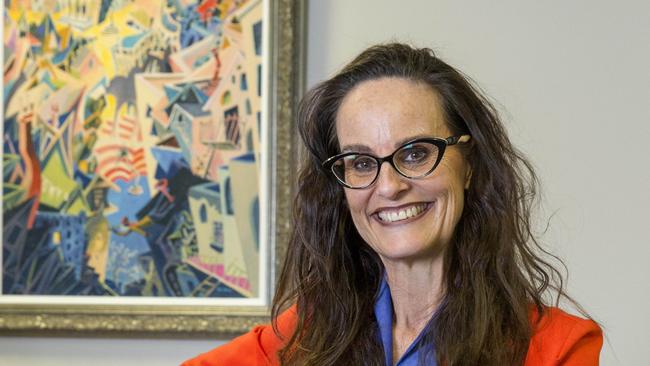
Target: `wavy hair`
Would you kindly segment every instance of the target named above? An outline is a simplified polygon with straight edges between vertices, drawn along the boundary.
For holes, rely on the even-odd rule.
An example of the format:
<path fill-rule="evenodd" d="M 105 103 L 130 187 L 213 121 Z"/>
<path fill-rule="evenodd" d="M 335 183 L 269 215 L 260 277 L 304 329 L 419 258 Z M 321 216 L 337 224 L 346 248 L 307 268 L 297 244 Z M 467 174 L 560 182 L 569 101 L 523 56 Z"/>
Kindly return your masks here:
<path fill-rule="evenodd" d="M 532 166 L 511 143 L 493 105 L 458 71 L 440 59 L 428 48 L 419 49 L 403 44 L 393 43 L 374 46 L 364 51 L 336 75 L 312 88 L 301 101 L 297 118 L 299 132 L 306 149 L 301 165 L 293 211 L 293 229 L 273 304 L 273 318 L 292 304 L 296 304 L 298 317 L 295 331 L 279 354 L 282 365 L 384 365 L 384 360 L 373 310 L 384 268 L 378 256 L 358 234 L 346 205 L 343 189 L 321 165 L 324 160 L 340 152 L 337 139 L 335 117 L 343 99 L 351 90 L 364 81 L 388 77 L 401 78 L 428 85 L 440 96 L 447 123 L 453 134 L 470 134 L 473 138 L 462 149 L 472 170 L 470 185 L 466 191 L 464 209 L 444 259 L 444 300 L 437 311 L 434 326 L 432 321 L 424 329 L 423 350 L 435 349 L 439 365 L 520 365 L 525 358 L 532 332 L 530 320 L 531 310 L 541 314 L 548 304 L 547 291 L 552 289 L 564 297 L 562 275 L 547 259 L 550 254 L 541 247 L 532 232 L 531 208 L 534 204 L 539 183 Z"/>

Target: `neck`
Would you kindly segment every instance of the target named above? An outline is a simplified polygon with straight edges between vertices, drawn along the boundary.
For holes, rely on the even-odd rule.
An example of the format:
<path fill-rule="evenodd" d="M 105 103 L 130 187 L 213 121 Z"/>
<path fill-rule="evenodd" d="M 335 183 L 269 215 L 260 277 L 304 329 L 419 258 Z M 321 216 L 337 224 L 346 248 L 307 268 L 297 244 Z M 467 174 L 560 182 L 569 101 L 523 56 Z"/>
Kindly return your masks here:
<path fill-rule="evenodd" d="M 432 259 L 409 261 L 410 262 L 383 260 L 393 303 L 394 313 L 394 328 L 403 330 L 417 334 L 421 331 L 430 319 L 444 296 L 444 273 L 443 257 L 442 253 Z"/>

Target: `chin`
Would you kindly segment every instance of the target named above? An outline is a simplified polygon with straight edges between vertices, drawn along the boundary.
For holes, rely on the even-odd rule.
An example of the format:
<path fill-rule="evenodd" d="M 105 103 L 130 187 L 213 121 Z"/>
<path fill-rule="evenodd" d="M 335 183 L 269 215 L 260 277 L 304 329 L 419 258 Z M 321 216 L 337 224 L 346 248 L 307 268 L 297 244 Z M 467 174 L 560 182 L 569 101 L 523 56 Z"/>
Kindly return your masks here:
<path fill-rule="evenodd" d="M 393 261 L 415 259 L 420 258 L 435 257 L 436 253 L 441 252 L 441 245 L 435 244 L 435 241 L 424 241 L 421 239 L 408 240 L 407 238 L 401 237 L 396 240 L 391 240 L 390 236 L 385 236 L 380 245 L 374 247 L 380 257 Z"/>
<path fill-rule="evenodd" d="M 439 234 L 441 228 L 437 228 L 432 217 L 423 217 L 415 222 L 393 225 L 387 225 L 380 223 L 370 238 L 375 238 L 370 243 L 374 242 L 377 245 L 371 245 L 379 254 L 391 259 L 420 257 L 437 253 L 443 244 Z"/>

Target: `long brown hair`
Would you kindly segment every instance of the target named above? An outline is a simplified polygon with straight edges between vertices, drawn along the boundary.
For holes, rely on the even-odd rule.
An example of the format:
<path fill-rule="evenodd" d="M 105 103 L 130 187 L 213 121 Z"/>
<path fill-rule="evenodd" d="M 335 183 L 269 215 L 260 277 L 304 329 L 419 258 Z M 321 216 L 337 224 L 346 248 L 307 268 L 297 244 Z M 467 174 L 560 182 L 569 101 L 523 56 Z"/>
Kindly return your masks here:
<path fill-rule="evenodd" d="M 441 60 L 429 49 L 417 49 L 407 45 L 394 43 L 371 47 L 363 52 L 335 76 L 310 90 L 300 104 L 297 123 L 306 151 L 299 174 L 293 213 L 294 226 L 273 304 L 273 318 L 290 305 L 296 304 L 298 317 L 296 330 L 279 354 L 283 365 L 383 365 L 384 360 L 373 309 L 384 268 L 377 255 L 361 238 L 353 224 L 345 201 L 343 189 L 321 165 L 322 161 L 338 153 L 335 117 L 343 98 L 360 82 L 386 77 L 396 77 L 427 84 L 440 96 L 448 125 L 454 134 L 469 134 L 473 137 L 463 151 L 473 171 L 470 184 L 465 193 L 465 207 L 445 257 L 445 298 L 432 321 L 424 329 L 422 353 L 435 349 L 439 362 L 448 365 L 514 365 L 523 363 L 532 333 L 529 317 L 532 309 L 542 314 L 547 303 L 544 297 L 550 288 L 564 296 L 561 273 L 542 257 L 548 255 L 536 240 L 531 228 L 531 207 L 535 202 L 538 180 L 530 164 L 510 142 L 494 107 L 462 74 Z"/>

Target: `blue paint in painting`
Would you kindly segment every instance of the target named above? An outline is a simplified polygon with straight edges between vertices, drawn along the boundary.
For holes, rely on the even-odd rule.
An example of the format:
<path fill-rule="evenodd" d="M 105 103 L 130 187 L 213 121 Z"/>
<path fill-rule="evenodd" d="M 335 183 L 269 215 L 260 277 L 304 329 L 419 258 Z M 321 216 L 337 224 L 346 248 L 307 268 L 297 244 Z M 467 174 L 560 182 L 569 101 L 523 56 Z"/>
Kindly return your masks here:
<path fill-rule="evenodd" d="M 172 33 L 177 31 L 178 27 L 174 22 L 170 16 L 166 14 L 163 14 L 162 19 L 162 23 L 166 30 L 167 30 Z"/>
<path fill-rule="evenodd" d="M 108 193 L 108 202 L 113 206 L 118 208 L 118 211 L 112 214 L 107 216 L 107 218 L 111 226 L 118 225 L 121 219 L 125 216 L 132 220 L 134 220 L 138 211 L 151 199 L 148 185 L 146 181 L 147 177 L 142 177 L 138 180 L 126 181 L 119 179 L 114 183 L 120 188 L 119 192 L 112 189 Z M 136 195 L 129 193 L 129 189 L 136 183 L 142 188 L 142 194 Z"/>
<path fill-rule="evenodd" d="M 253 153 L 246 153 L 248 154 L 243 154 L 232 159 L 232 160 L 237 161 L 246 162 L 250 163 L 255 161 L 255 154 Z"/>
<path fill-rule="evenodd" d="M 231 178 L 228 176 L 225 180 L 225 184 L 224 182 L 225 188 L 225 208 L 226 214 L 230 216 L 234 215 L 234 209 L 233 196 L 232 191 Z"/>
<path fill-rule="evenodd" d="M 69 50 L 69 48 L 67 48 L 62 51 L 55 54 L 55 55 L 52 59 L 52 63 L 56 65 L 58 65 L 65 61 L 68 56 Z"/>
<path fill-rule="evenodd" d="M 176 98 L 180 91 L 180 88 L 175 87 L 166 85 L 163 86 L 167 98 L 168 100 L 172 100 Z"/>
<path fill-rule="evenodd" d="M 240 79 L 240 89 L 243 91 L 247 91 L 248 89 L 248 84 L 247 77 L 245 73 L 242 73 Z"/>
<path fill-rule="evenodd" d="M 124 38 L 122 42 L 122 46 L 125 48 L 132 48 L 146 35 L 146 31 L 138 34 L 130 36 Z"/>
<path fill-rule="evenodd" d="M 182 154 L 180 150 L 176 148 L 160 147 L 152 147 L 151 151 L 158 164 L 158 166 L 162 171 L 166 175 L 171 175 L 173 163 L 182 159 Z M 158 179 L 165 178 L 163 177 L 159 177 L 155 177 Z"/>
<path fill-rule="evenodd" d="M 253 32 L 254 42 L 255 52 L 257 56 L 261 56 L 262 54 L 262 22 L 260 21 L 256 22 L 253 26 Z"/>
<path fill-rule="evenodd" d="M 52 248 L 60 248 L 63 260 L 74 268 L 75 278 L 79 281 L 84 264 L 86 244 L 85 228 L 86 218 L 83 212 L 78 216 L 67 215 L 54 212 L 39 212 L 36 217 L 35 228 L 42 228 L 47 231 L 47 245 Z"/>
<path fill-rule="evenodd" d="M 132 231 L 125 235 L 118 235 L 113 232 L 110 237 L 109 264 L 106 277 L 119 287 L 123 286 L 138 279 L 143 278 L 144 274 L 138 260 L 139 255 L 150 251 L 148 241 L 140 234 Z M 118 231 L 126 231 L 122 221 L 125 216 L 131 222 L 137 222 L 136 213 L 150 201 L 150 193 L 145 176 L 138 180 L 128 181 L 118 180 L 114 183 L 119 187 L 119 191 L 111 189 L 108 193 L 108 202 L 112 207 L 116 207 L 119 211 L 107 216 L 110 227 Z M 136 195 L 129 192 L 136 183 L 142 188 L 142 194 Z"/>

